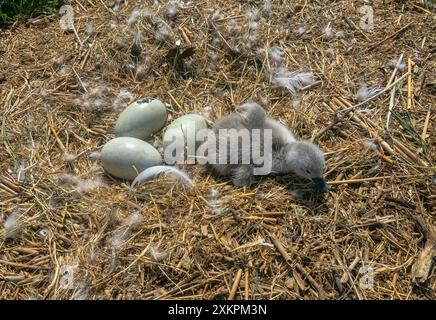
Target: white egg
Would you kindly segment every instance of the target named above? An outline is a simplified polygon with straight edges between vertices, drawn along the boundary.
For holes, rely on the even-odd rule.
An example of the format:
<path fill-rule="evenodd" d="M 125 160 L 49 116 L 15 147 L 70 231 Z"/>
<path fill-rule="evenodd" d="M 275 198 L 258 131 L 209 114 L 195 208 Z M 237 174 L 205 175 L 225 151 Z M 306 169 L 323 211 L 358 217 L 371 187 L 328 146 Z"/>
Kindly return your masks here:
<path fill-rule="evenodd" d="M 199 131 L 203 129 L 207 129 L 207 123 L 204 117 L 197 114 L 188 114 L 176 119 L 166 129 L 163 139 L 163 143 L 164 153 L 167 148 L 171 146 L 171 150 L 177 145 L 178 150 L 187 149 L 187 158 L 195 157 L 195 152 L 201 141 L 196 139 Z M 165 156 L 166 163 L 173 164 L 173 161 L 168 161 L 166 153 Z M 171 151 L 172 156 L 176 156 L 175 152 Z M 180 147 L 179 144 L 183 144 Z"/>
<path fill-rule="evenodd" d="M 118 137 L 107 142 L 102 149 L 101 154 L 101 159 L 103 167 L 108 173 L 116 177 L 124 179 L 132 180 L 141 172 L 147 168 L 153 166 L 158 165 L 162 163 L 162 157 L 156 149 L 148 143 L 140 139 L 129 137 Z"/>
<path fill-rule="evenodd" d="M 146 98 L 137 101 L 126 107 L 124 111 L 120 114 L 115 127 L 115 132 L 118 137 L 132 137 L 140 139 L 145 139 L 160 130 L 165 125 L 167 117 L 166 106 L 158 99 Z"/>

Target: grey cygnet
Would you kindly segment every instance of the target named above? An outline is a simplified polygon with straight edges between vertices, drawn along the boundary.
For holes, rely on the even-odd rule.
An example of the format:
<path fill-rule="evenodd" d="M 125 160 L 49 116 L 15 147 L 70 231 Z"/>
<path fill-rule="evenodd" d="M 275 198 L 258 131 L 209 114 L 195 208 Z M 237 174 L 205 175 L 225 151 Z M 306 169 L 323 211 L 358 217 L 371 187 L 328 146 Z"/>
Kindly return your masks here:
<path fill-rule="evenodd" d="M 230 160 L 225 164 L 208 164 L 219 176 L 230 176 L 235 186 L 243 186 L 250 185 L 254 180 L 255 176 L 253 172 L 254 167 L 259 163 L 258 159 L 254 158 L 256 153 L 251 152 L 251 145 L 238 144 L 238 150 L 232 150 L 232 146 L 229 142 L 230 134 L 223 136 L 218 133 L 219 129 L 248 129 L 250 133 L 250 138 L 259 142 L 263 150 L 263 135 L 264 129 L 272 129 L 272 166 L 270 174 L 284 174 L 292 172 L 301 177 L 312 180 L 322 192 L 328 192 L 328 187 L 324 179 L 323 175 L 325 168 L 324 154 L 317 146 L 310 142 L 304 141 L 298 141 L 289 129 L 275 120 L 267 116 L 265 111 L 261 106 L 256 103 L 247 103 L 240 106 L 239 111 L 223 117 L 215 122 L 212 128 L 218 140 L 216 144 L 218 155 L 220 149 L 226 148 L 228 160 L 231 154 L 237 152 L 239 160 L 238 164 L 229 164 Z M 250 164 L 241 164 L 242 153 L 250 151 Z M 251 129 L 260 129 L 261 135 L 251 135 Z M 206 141 L 205 143 L 214 143 Z"/>

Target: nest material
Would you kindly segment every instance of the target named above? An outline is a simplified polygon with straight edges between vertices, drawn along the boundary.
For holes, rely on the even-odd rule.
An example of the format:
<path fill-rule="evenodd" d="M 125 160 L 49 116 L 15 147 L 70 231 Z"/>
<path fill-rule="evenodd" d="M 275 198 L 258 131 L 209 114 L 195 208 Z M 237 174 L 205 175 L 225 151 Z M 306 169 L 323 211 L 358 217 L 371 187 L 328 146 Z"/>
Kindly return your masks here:
<path fill-rule="evenodd" d="M 65 33 L 59 26 L 60 15 L 41 17 L 2 32 L 0 52 L 1 128 L 0 221 L 5 228 L 0 229 L 0 298 L 5 299 L 182 299 L 434 299 L 435 212 L 434 143 L 434 105 L 433 15 L 424 6 L 394 1 L 374 2 L 374 29 L 370 33 L 359 28 L 359 4 L 338 0 L 332 8 L 329 1 L 274 1 L 266 13 L 261 2 L 237 1 L 209 1 L 190 3 L 168 12 L 167 4 L 149 5 L 135 21 L 130 13 L 142 1 L 116 2 L 87 0 L 70 2 L 75 11 L 75 25 L 83 47 L 74 33 Z M 184 167 L 197 182 L 192 190 L 163 177 L 132 190 L 124 183 L 107 176 L 93 155 L 114 135 L 114 125 L 124 102 L 115 98 L 126 88 L 137 99 L 152 96 L 169 103 L 170 121 L 186 113 L 200 113 L 207 107 L 213 120 L 230 112 L 245 101 L 257 101 L 264 105 L 270 115 L 288 125 L 303 139 L 314 137 L 327 155 L 327 177 L 332 191 L 323 198 L 293 176 L 264 178 L 248 189 L 237 188 L 196 166 Z M 313 72 L 319 80 L 297 95 L 269 83 L 268 72 L 271 67 L 266 46 L 278 46 L 284 51 L 283 66 L 292 71 Z M 403 73 L 394 76 L 385 63 L 403 53 L 410 76 L 362 108 L 352 109 L 359 81 L 386 87 Z M 395 107 L 388 133 L 384 127 L 391 90 L 395 90 Z M 339 37 L 322 37 L 327 24 Z M 96 27 L 92 35 L 85 32 L 89 21 Z M 374 280 L 365 282 L 369 266 Z"/>

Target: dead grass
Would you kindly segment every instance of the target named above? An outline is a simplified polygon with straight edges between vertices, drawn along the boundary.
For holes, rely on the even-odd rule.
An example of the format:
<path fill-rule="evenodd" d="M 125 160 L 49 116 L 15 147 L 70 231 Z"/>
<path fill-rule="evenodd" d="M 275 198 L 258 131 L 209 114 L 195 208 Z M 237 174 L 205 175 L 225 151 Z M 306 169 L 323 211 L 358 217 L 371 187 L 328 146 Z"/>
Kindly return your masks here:
<path fill-rule="evenodd" d="M 66 34 L 59 28 L 59 15 L 42 17 L 4 32 L 0 38 L 0 103 L 1 107 L 0 156 L 0 222 L 6 221 L 14 212 L 18 219 L 13 230 L 0 229 L 0 299 L 64 299 L 77 298 L 100 299 L 219 299 L 231 297 L 238 299 L 434 299 L 435 275 L 431 265 L 435 254 L 434 225 L 435 218 L 434 125 L 435 115 L 434 14 L 422 5 L 392 1 L 374 1 L 374 31 L 370 33 L 358 29 L 361 1 L 273 1 L 270 19 L 260 10 L 257 20 L 259 35 L 251 46 L 247 40 L 248 9 L 262 1 L 199 1 L 178 10 L 175 20 L 168 19 L 166 4 L 149 5 L 152 20 L 159 16 L 172 30 L 172 36 L 162 41 L 156 40 L 156 25 L 145 18 L 129 27 L 125 21 L 139 1 L 131 1 L 118 12 L 112 12 L 110 0 L 73 1 L 76 27 L 84 46 L 80 47 L 74 34 Z M 331 192 L 323 198 L 292 177 L 266 178 L 248 189 L 234 188 L 229 181 L 219 180 L 196 166 L 185 167 L 197 183 L 192 191 L 167 179 L 158 179 L 132 191 L 128 186 L 105 175 L 98 162 L 88 156 L 114 136 L 113 128 L 119 112 L 111 104 L 121 89 L 128 89 L 135 98 L 153 96 L 169 103 L 170 120 L 190 112 L 201 112 L 205 106 L 213 106 L 213 120 L 232 111 L 241 103 L 251 100 L 262 102 L 270 115 L 284 122 L 303 138 L 316 137 L 321 148 L 328 153 L 327 168 Z M 275 44 L 285 51 L 285 62 L 288 69 L 314 72 L 320 81 L 302 93 L 300 107 L 294 107 L 294 98 L 285 90 L 270 85 L 264 75 L 270 63 L 268 56 L 256 50 Z M 396 85 L 395 115 L 387 133 L 385 125 L 391 89 L 366 105 L 370 112 L 364 113 L 353 107 L 359 80 L 385 87 L 393 74 L 385 63 L 403 53 L 406 62 L 411 59 L 410 76 Z M 110 88 L 103 98 L 107 105 L 91 111 L 78 106 L 75 99 L 98 85 Z M 134 33 L 141 30 L 141 48 L 148 62 L 139 75 L 122 64 L 131 57 Z M 63 173 L 70 173 L 86 182 L 102 177 L 104 185 L 81 192 L 58 177 Z M 182 39 L 183 47 L 195 47 L 195 54 L 177 64 L 165 58 L 177 39 Z M 364 265 L 374 269 L 374 287 L 366 289 L 359 286 L 363 276 L 358 271 Z M 61 288 L 65 265 L 77 265 L 71 289 Z M 334 31 L 345 31 L 345 39 L 322 40 L 323 31 L 329 22 Z M 91 20 L 97 32 L 88 37 L 86 27 Z M 78 156 L 72 163 L 63 159 L 67 152 Z M 294 31 L 301 25 L 307 29 L 302 37 Z M 213 9 L 219 9 L 223 16 L 212 18 Z M 143 219 L 133 220 L 133 212 L 139 212 Z"/>

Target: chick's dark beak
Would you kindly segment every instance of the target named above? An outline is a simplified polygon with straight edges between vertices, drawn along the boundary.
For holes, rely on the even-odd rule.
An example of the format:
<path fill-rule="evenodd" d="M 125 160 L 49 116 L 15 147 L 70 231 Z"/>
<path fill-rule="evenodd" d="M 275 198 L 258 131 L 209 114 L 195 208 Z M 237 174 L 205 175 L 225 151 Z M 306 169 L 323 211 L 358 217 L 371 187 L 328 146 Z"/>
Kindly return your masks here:
<path fill-rule="evenodd" d="M 327 184 L 324 179 L 325 178 L 320 177 L 318 178 L 313 178 L 312 180 L 319 189 L 323 191 L 321 192 L 328 193 L 329 189 L 328 185 Z"/>

